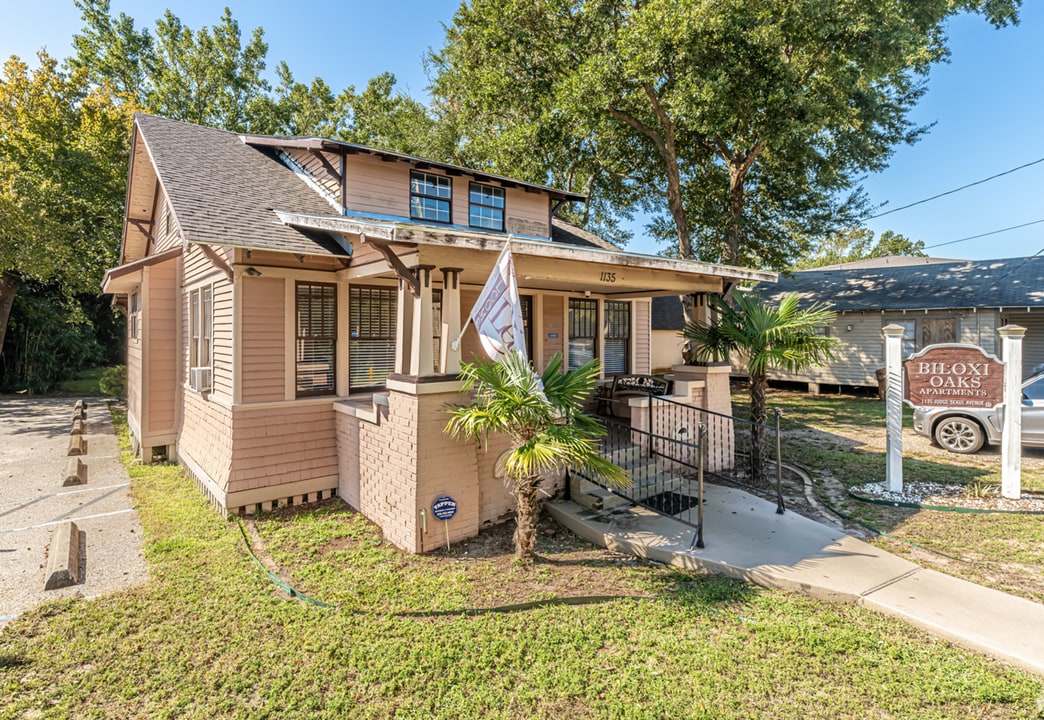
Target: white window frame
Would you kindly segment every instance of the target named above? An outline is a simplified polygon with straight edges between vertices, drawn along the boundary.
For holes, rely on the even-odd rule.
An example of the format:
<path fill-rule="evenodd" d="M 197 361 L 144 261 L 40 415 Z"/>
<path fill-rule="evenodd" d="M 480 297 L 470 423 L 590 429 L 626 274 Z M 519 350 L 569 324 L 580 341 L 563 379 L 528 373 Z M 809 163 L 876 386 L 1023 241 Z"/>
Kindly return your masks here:
<path fill-rule="evenodd" d="M 213 359 L 214 345 L 213 339 L 214 315 L 214 284 L 208 284 L 189 290 L 189 386 L 200 393 L 210 391 L 212 387 Z"/>

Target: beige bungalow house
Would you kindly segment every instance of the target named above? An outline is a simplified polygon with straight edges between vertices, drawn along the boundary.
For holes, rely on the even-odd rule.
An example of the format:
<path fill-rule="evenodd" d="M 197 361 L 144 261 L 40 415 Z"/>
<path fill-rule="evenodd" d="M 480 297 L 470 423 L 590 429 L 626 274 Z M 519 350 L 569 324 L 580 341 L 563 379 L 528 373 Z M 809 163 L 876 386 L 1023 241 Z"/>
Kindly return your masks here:
<path fill-rule="evenodd" d="M 450 494 L 460 508 L 448 527 L 454 542 L 510 515 L 513 506 L 494 465 L 506 442 L 464 443 L 444 435 L 447 404 L 467 401 L 456 377 L 461 361 L 482 353 L 473 328 L 454 350 L 454 343 L 505 242 L 512 244 L 531 358 L 539 371 L 554 353 L 566 354 L 572 366 L 598 356 L 608 374 L 650 372 L 652 296 L 721 291 L 726 282 L 774 280 L 769 273 L 627 253 L 555 217 L 562 204 L 585 200 L 582 196 L 461 167 L 337 141 L 242 135 L 146 115 L 135 116 L 120 266 L 108 271 L 103 285 L 128 314 L 128 418 L 136 450 L 145 462 L 161 455 L 181 463 L 220 511 L 237 514 L 337 495 L 381 526 L 390 542 L 416 553 L 444 545 L 448 536 L 430 517 L 432 500 Z M 688 403 L 728 413 L 727 376 L 698 369 L 678 383 Z"/>

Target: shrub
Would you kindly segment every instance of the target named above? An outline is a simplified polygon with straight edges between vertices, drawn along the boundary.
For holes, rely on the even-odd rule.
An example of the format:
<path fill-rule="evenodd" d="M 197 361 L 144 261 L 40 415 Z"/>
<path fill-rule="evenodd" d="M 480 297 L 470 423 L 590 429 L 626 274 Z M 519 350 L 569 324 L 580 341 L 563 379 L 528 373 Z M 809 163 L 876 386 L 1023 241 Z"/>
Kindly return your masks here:
<path fill-rule="evenodd" d="M 101 376 L 99 380 L 99 387 L 103 394 L 115 396 L 121 398 L 125 398 L 127 387 L 127 370 L 125 365 L 118 365 L 106 369 Z"/>

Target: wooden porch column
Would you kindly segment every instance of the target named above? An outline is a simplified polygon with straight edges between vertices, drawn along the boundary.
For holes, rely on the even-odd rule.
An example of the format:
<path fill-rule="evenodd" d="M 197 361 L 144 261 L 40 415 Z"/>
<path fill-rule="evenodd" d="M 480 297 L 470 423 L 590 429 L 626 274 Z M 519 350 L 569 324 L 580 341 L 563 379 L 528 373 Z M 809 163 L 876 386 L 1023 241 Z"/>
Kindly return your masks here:
<path fill-rule="evenodd" d="M 414 308 L 413 295 L 404 279 L 399 277 L 397 299 L 397 326 L 395 345 L 395 374 L 410 374 Z"/>
<path fill-rule="evenodd" d="M 461 352 L 459 346 L 454 350 L 451 346 L 460 334 L 461 324 L 459 277 L 462 268 L 445 267 L 440 269 L 443 274 L 441 343 L 440 352 L 440 369 L 443 374 L 452 375 L 459 373 Z"/>
<path fill-rule="evenodd" d="M 420 290 L 419 296 L 413 298 L 413 321 L 412 325 L 409 374 L 415 377 L 434 376 L 434 325 L 432 301 L 431 272 L 435 267 L 431 265 L 419 265 L 414 268 Z"/>

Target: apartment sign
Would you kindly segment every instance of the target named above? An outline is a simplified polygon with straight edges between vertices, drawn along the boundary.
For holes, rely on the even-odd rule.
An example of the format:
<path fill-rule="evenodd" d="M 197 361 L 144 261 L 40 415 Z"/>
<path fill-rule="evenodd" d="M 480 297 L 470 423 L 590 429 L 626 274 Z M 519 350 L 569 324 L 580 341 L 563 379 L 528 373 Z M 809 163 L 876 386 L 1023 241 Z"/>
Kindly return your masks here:
<path fill-rule="evenodd" d="M 904 361 L 904 399 L 913 407 L 993 408 L 1003 403 L 1004 363 L 976 346 L 964 344 L 941 344 L 928 347 Z"/>

